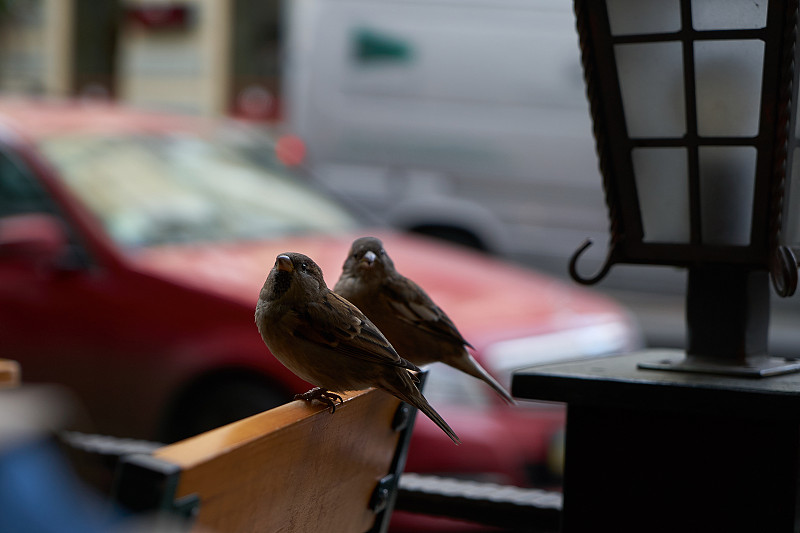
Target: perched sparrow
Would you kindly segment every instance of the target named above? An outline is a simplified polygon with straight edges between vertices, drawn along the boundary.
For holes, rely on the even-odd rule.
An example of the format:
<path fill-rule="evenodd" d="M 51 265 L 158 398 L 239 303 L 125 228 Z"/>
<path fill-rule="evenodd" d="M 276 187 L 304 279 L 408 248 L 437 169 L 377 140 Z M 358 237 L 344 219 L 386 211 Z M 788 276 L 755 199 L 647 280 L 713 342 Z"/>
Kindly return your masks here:
<path fill-rule="evenodd" d="M 489 375 L 467 351 L 466 347 L 473 348 L 461 335 L 452 321 L 416 283 L 398 273 L 379 239 L 372 237 L 363 237 L 354 241 L 340 277 L 333 290 L 355 304 L 377 325 L 404 358 L 418 365 L 439 361 L 484 381 L 509 403 L 514 403 L 512 397 L 494 378 Z"/>
<path fill-rule="evenodd" d="M 417 387 L 416 366 L 400 357 L 386 338 L 370 320 L 355 306 L 329 289 L 324 281 L 322 271 L 314 261 L 301 253 L 285 253 L 278 256 L 261 290 L 255 313 L 256 325 L 266 345 L 279 361 L 299 377 L 317 387 L 295 398 L 308 400 L 319 399 L 335 410 L 335 400 L 342 401 L 337 392 L 377 387 L 416 407 L 432 420 L 457 444 L 461 441 L 446 422 L 429 404 Z"/>

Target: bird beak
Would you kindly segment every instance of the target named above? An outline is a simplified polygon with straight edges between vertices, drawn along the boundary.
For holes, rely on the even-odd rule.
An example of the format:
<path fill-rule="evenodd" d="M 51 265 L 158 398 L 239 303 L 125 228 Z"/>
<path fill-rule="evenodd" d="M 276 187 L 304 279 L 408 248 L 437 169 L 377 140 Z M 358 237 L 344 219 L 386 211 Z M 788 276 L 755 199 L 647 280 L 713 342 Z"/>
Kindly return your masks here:
<path fill-rule="evenodd" d="M 292 273 L 294 269 L 291 259 L 286 255 L 279 255 L 276 259 L 276 263 L 275 265 L 278 270 Z"/>
<path fill-rule="evenodd" d="M 368 266 L 372 266 L 377 257 L 375 253 L 371 251 L 367 251 L 364 255 L 362 259 L 363 262 L 366 262 Z"/>

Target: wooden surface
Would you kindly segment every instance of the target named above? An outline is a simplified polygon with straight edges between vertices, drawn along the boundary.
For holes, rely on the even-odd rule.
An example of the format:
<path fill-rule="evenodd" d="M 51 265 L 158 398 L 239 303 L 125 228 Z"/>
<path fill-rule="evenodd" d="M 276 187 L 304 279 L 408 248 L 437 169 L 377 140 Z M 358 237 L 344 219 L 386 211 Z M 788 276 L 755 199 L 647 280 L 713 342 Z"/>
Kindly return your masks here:
<path fill-rule="evenodd" d="M 399 401 L 382 391 L 368 390 L 341 395 L 346 399 L 333 413 L 321 404 L 296 401 L 158 450 L 153 456 L 180 466 L 182 471 L 176 497 L 197 494 L 201 501 L 194 531 L 210 529 L 218 533 L 255 531 L 308 532 L 316 531 L 363 532 L 370 528 L 376 516 L 367 508 L 377 482 L 389 471 L 399 435 L 391 426 Z"/>
<path fill-rule="evenodd" d="M 15 361 L 4 359 L 0 359 L 0 388 L 20 386 L 21 374 L 19 364 Z"/>

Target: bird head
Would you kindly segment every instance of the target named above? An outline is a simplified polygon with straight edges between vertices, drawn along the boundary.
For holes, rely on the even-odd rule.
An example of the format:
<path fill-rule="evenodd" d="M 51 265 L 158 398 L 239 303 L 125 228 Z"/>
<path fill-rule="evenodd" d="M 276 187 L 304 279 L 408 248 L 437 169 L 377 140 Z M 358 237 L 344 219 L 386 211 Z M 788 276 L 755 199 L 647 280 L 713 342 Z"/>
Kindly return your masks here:
<path fill-rule="evenodd" d="M 327 287 L 320 267 L 309 257 L 300 253 L 288 252 L 278 255 L 265 283 L 262 297 L 272 300 L 299 298 L 305 295 L 312 295 Z"/>
<path fill-rule="evenodd" d="M 385 273 L 390 273 L 394 271 L 394 267 L 393 263 L 384 249 L 383 244 L 380 240 L 374 237 L 363 237 L 354 241 L 352 245 L 347 259 L 343 267 L 345 271 L 352 275 L 363 276 L 381 275 Z"/>

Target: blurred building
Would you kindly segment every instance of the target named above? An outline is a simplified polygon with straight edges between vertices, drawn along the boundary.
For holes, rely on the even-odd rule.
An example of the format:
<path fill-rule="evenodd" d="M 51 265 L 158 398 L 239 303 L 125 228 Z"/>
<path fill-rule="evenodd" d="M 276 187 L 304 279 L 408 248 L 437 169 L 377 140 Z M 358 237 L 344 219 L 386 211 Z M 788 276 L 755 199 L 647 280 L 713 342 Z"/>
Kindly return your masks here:
<path fill-rule="evenodd" d="M 173 109 L 204 114 L 230 113 L 260 119 L 277 119 L 280 107 L 279 59 L 280 1 L 272 0 L 0 0 L 0 93 L 58 96 L 107 97 L 138 105 Z"/>

